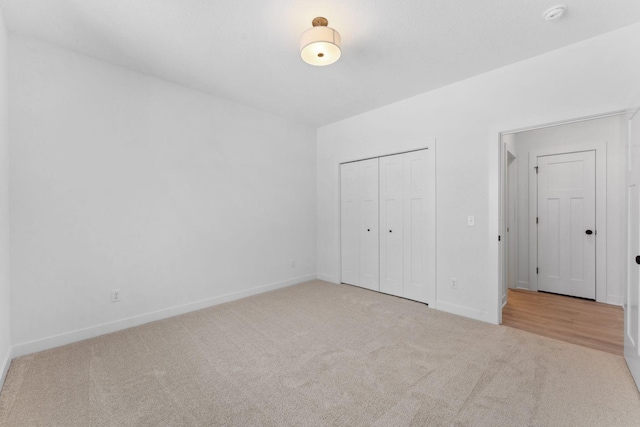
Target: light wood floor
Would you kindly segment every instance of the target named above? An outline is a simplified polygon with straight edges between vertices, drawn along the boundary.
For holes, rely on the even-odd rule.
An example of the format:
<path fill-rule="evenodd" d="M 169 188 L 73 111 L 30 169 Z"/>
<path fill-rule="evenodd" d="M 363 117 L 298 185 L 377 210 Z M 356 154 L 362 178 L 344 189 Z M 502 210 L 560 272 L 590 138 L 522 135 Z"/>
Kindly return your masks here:
<path fill-rule="evenodd" d="M 624 335 L 623 326 L 624 319 L 622 307 L 575 298 L 545 293 L 510 289 L 508 293 L 508 303 L 503 309 L 503 325 L 568 342 L 623 356 Z"/>

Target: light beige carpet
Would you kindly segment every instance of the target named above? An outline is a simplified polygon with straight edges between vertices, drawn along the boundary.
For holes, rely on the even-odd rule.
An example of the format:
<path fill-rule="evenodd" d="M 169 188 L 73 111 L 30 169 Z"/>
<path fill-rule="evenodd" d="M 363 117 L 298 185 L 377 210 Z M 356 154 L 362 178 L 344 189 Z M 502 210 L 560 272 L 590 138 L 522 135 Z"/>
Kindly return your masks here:
<path fill-rule="evenodd" d="M 0 426 L 83 426 L 350 425 L 398 426 L 406 425 L 467 426 L 640 426 L 640 398 L 622 357 L 507 328 L 486 324 L 429 309 L 425 305 L 345 285 L 314 281 L 17 359 L 12 363 L 0 400 Z"/>

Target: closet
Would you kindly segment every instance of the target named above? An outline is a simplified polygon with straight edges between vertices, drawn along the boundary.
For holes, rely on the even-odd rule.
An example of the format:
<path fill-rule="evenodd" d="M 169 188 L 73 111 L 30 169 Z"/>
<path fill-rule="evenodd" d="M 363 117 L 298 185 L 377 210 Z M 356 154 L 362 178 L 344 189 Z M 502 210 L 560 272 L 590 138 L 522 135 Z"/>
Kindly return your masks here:
<path fill-rule="evenodd" d="M 425 149 L 405 153 L 341 164 L 341 242 L 342 282 L 422 302 L 429 303 L 435 292 L 435 164 L 433 150 Z"/>

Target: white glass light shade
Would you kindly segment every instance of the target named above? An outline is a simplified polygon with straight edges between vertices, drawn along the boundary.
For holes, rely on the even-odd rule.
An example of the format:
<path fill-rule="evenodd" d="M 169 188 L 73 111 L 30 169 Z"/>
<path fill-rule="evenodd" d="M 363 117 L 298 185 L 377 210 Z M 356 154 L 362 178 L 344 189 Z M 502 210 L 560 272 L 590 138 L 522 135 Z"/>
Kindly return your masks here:
<path fill-rule="evenodd" d="M 333 29 L 326 26 L 316 26 L 302 33 L 300 41 L 301 58 L 306 62 L 312 65 L 319 66 L 323 66 L 331 64 L 335 62 L 340 58 L 341 54 L 340 46 L 341 40 L 340 34 Z"/>

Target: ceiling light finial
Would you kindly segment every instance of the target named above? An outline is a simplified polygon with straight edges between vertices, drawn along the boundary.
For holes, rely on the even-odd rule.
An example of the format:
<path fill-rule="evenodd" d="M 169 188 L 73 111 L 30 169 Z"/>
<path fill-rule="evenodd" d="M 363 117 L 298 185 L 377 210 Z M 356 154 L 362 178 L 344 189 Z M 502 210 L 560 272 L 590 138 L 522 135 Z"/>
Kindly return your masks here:
<path fill-rule="evenodd" d="M 309 29 L 302 34 L 300 41 L 301 58 L 309 64 L 316 66 L 322 66 L 329 65 L 337 61 L 341 55 L 341 48 L 340 50 L 341 39 L 340 34 L 332 28 L 328 27 L 328 20 L 323 17 L 317 17 L 312 20 L 313 28 Z"/>

